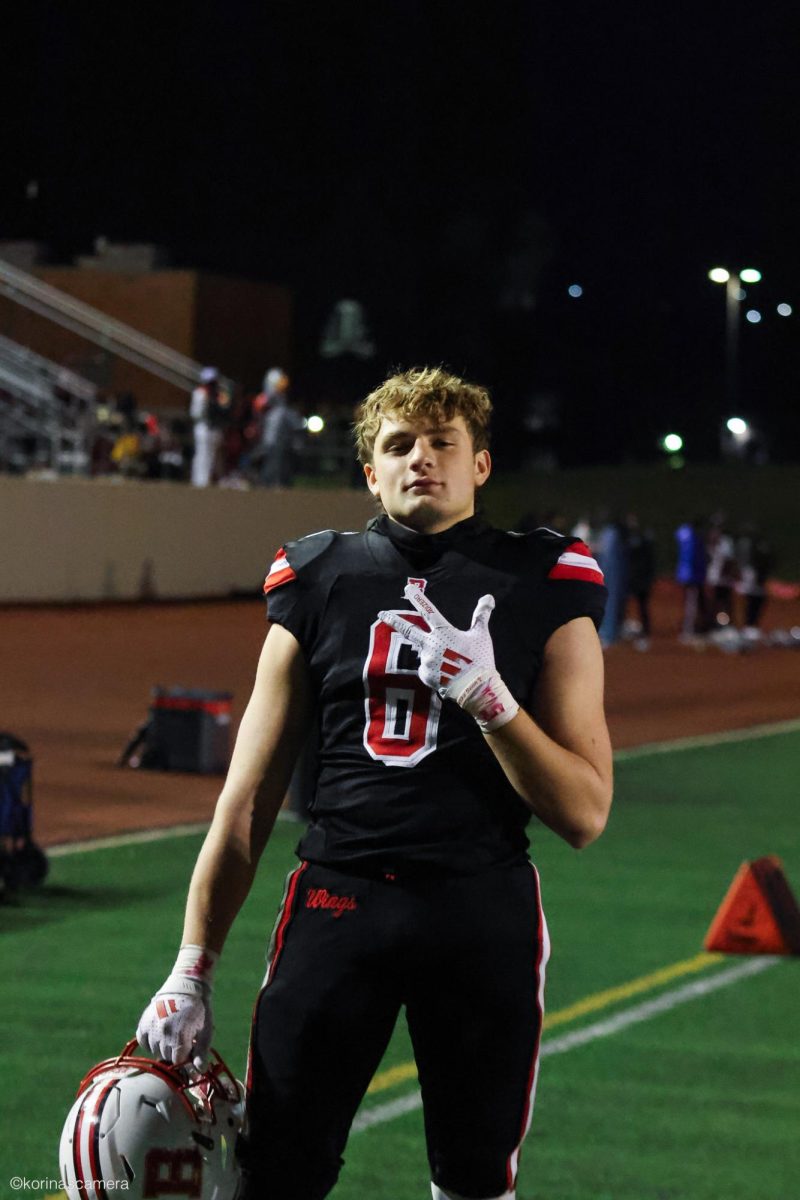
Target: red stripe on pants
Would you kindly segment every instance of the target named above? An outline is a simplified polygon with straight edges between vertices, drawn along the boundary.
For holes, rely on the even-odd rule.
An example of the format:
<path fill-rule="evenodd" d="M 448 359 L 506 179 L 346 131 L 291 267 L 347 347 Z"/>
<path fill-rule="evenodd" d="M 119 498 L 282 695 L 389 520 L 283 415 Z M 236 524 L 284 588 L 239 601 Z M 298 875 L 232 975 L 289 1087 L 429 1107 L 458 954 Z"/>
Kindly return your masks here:
<path fill-rule="evenodd" d="M 252 1067 L 252 1052 L 256 1015 L 261 995 L 272 979 L 284 946 L 287 928 L 293 914 L 294 902 L 299 881 L 309 864 L 304 861 L 290 877 L 282 910 L 275 929 L 273 954 L 267 965 L 267 978 L 256 998 L 251 1021 L 251 1033 L 248 1054 L 245 1084 L 247 1092 L 251 1091 Z"/>
<path fill-rule="evenodd" d="M 511 1156 L 507 1163 L 507 1188 L 510 1193 L 515 1189 L 522 1143 L 529 1127 L 533 1102 L 543 1023 L 542 982 L 543 959 L 546 941 L 546 931 L 538 873 L 531 863 L 534 877 L 538 918 L 537 933 L 537 952 L 535 972 L 536 990 L 536 1005 L 538 1016 L 536 1040 L 526 1088 L 526 1099 L 524 1107 L 519 1140 L 516 1152 L 516 1164 L 514 1161 L 515 1155 Z"/>

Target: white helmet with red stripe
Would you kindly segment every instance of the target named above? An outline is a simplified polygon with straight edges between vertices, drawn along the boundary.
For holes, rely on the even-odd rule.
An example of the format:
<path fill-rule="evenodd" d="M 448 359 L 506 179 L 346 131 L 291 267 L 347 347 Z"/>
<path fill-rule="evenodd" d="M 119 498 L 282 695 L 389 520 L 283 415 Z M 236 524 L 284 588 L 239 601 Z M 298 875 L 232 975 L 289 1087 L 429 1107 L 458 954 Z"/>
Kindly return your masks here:
<path fill-rule="evenodd" d="M 211 1050 L 212 1064 L 202 1073 L 189 1064 L 179 1067 L 131 1054 L 137 1042 L 131 1041 L 117 1057 L 97 1064 L 84 1078 L 64 1126 L 60 1146 L 61 1177 L 69 1200 L 151 1200 L 176 1195 L 194 1200 L 235 1200 L 240 1178 L 234 1147 L 244 1119 L 244 1090 L 215 1051 Z"/>

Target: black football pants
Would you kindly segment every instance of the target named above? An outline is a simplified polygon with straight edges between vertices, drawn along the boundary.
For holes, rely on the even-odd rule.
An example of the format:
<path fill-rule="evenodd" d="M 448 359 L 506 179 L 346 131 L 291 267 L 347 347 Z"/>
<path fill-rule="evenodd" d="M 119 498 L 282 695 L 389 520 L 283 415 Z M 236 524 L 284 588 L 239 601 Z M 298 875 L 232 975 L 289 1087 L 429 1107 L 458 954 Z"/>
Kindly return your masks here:
<path fill-rule="evenodd" d="M 246 1200 L 323 1200 L 336 1182 L 352 1120 L 387 1046 L 401 1007 L 405 1006 L 422 1091 L 426 1137 L 432 1182 L 463 1197 L 498 1197 L 514 1188 L 520 1145 L 531 1120 L 543 1010 L 544 969 L 549 949 L 536 872 L 528 862 L 467 877 L 370 879 L 303 862 L 290 876 L 269 951 L 267 974 L 256 1004 L 248 1066 L 249 1133 L 241 1148 Z"/>

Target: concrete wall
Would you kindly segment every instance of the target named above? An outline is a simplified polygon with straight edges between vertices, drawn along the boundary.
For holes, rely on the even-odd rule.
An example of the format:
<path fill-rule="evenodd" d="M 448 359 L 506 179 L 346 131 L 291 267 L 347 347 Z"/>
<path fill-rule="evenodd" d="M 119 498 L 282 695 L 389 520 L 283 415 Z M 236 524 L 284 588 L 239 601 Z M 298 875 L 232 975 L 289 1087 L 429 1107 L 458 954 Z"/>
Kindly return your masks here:
<path fill-rule="evenodd" d="M 323 528 L 361 529 L 375 510 L 370 495 L 365 491 L 299 489 L 288 491 L 208 489 L 198 490 L 183 484 L 91 481 L 77 478 L 45 482 L 0 476 L 0 603 L 29 602 L 65 602 L 157 598 L 224 597 L 233 592 L 258 588 L 280 543 Z"/>

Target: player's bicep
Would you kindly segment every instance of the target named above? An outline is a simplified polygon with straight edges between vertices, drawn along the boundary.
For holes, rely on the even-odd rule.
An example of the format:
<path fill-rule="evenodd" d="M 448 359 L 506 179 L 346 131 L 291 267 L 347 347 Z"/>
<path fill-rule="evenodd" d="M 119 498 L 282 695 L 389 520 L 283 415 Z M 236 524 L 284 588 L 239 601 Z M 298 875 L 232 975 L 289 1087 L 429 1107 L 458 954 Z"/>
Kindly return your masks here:
<path fill-rule="evenodd" d="M 221 806 L 247 804 L 254 798 L 256 805 L 277 809 L 284 795 L 299 751 L 306 737 L 313 707 L 308 673 L 303 652 L 295 637 L 280 625 L 272 624 L 261 651 L 253 689 L 240 725 L 228 774 L 220 800 Z"/>
<path fill-rule="evenodd" d="M 593 623 L 589 617 L 579 617 L 559 627 L 548 640 L 545 647 L 543 664 L 535 691 L 532 715 L 542 729 L 560 745 L 585 759 L 610 786 L 612 778 L 612 756 L 603 703 L 604 667 L 602 648 Z"/>

